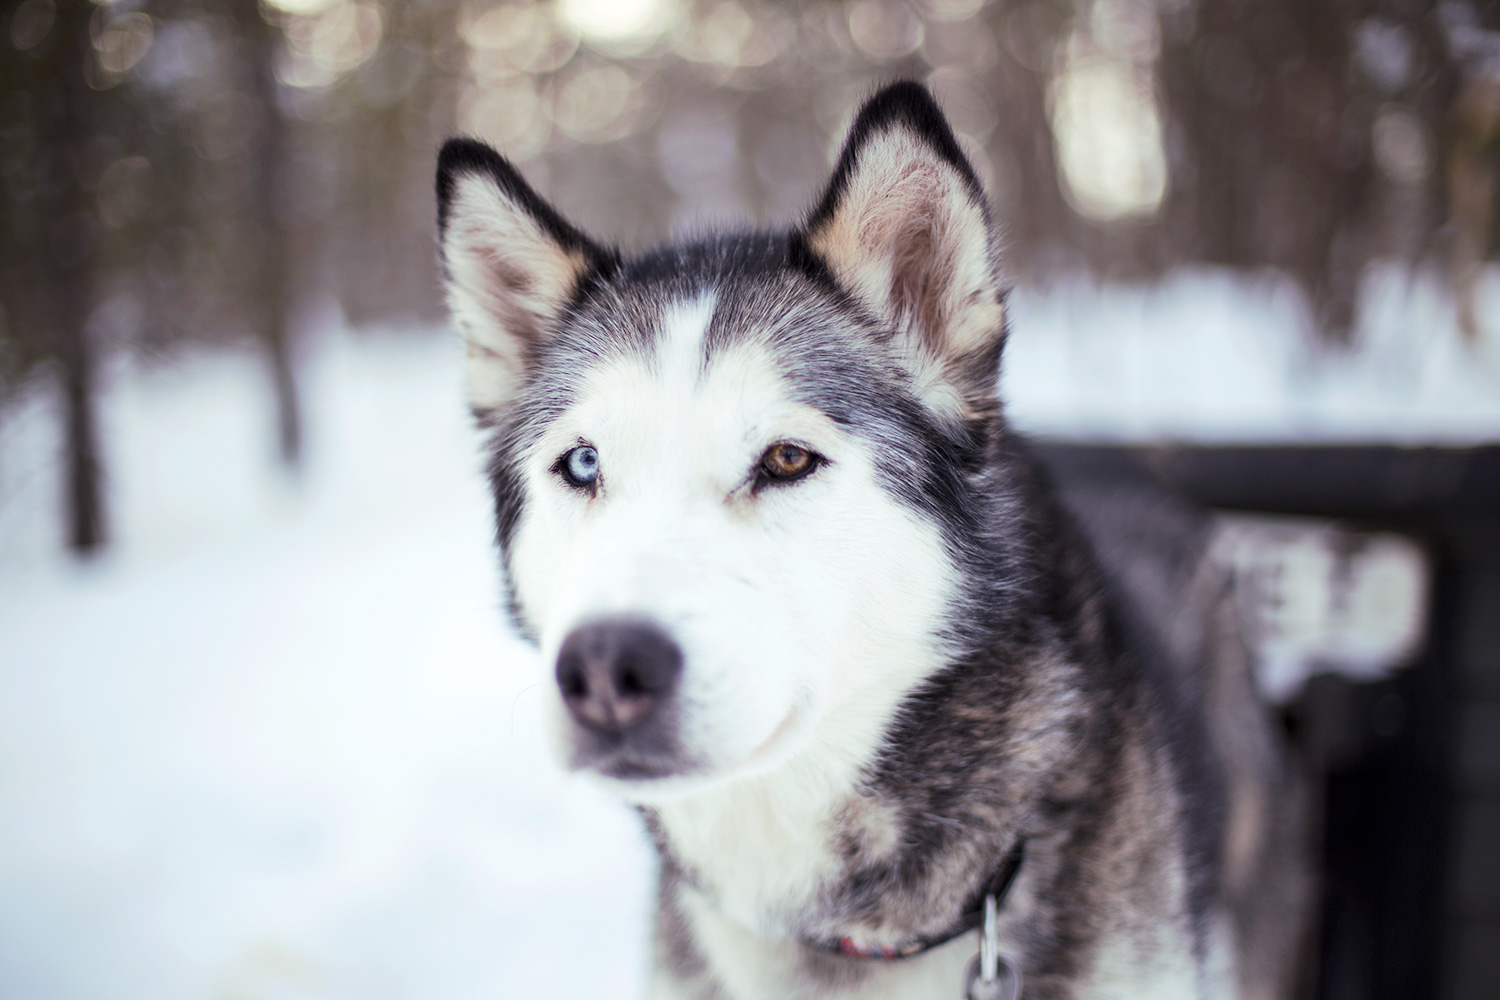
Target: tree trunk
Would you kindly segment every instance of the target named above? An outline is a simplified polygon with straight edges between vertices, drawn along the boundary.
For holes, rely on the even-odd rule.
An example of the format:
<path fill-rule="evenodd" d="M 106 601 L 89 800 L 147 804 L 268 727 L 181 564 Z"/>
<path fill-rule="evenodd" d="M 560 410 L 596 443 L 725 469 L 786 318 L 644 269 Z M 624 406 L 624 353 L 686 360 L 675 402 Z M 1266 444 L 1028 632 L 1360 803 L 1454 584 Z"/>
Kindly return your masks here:
<path fill-rule="evenodd" d="M 107 538 L 96 412 L 96 361 L 87 331 L 98 237 L 94 207 L 83 176 L 88 157 L 89 105 L 94 96 L 85 79 L 86 60 L 92 57 L 89 21 L 95 7 L 84 0 L 60 2 L 56 30 L 60 33 L 52 52 L 55 108 L 50 216 L 51 252 L 55 266 L 48 289 L 55 337 L 53 352 L 60 369 L 66 469 L 64 504 L 68 547 L 81 556 L 98 551 Z"/>
<path fill-rule="evenodd" d="M 294 296 L 290 271 L 293 243 L 287 224 L 284 173 L 287 168 L 287 127 L 278 104 L 275 71 L 279 32 L 263 18 L 259 0 L 235 0 L 234 13 L 244 32 L 249 80 L 259 108 L 259 141 L 254 152 L 252 195 L 255 201 L 250 218 L 258 218 L 256 278 L 251 287 L 255 300 L 249 311 L 257 326 L 256 335 L 265 347 L 276 405 L 278 451 L 282 461 L 293 468 L 300 463 L 302 448 L 301 410 L 293 356 L 289 320 Z"/>
<path fill-rule="evenodd" d="M 70 301 L 59 302 L 58 357 L 61 366 L 67 466 L 66 503 L 69 548 L 82 556 L 100 549 L 106 540 L 104 505 L 95 408 L 95 366 L 85 328 L 88 312 L 86 301 L 80 291 L 70 291 L 68 282 L 59 282 L 58 287 Z"/>

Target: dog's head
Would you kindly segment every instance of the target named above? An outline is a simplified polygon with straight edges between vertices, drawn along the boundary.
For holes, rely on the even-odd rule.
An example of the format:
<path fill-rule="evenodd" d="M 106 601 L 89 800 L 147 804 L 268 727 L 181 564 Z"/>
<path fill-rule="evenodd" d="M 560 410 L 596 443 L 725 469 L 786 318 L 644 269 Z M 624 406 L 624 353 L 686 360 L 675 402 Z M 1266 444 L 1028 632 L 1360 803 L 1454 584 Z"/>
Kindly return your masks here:
<path fill-rule="evenodd" d="M 950 621 L 961 587 L 955 550 L 999 415 L 993 389 L 1005 322 L 994 240 L 982 191 L 939 109 L 920 85 L 899 83 L 877 94 L 858 114 L 825 194 L 803 226 L 789 234 L 728 236 L 624 259 L 562 220 L 498 153 L 473 140 L 452 140 L 441 151 L 438 178 L 441 247 L 452 317 L 467 341 L 469 401 L 493 433 L 490 472 L 515 621 L 555 668 L 559 742 L 570 765 L 602 776 L 639 801 L 686 791 L 773 766 L 815 743 L 825 752 L 874 744 L 901 696 L 952 657 Z"/>

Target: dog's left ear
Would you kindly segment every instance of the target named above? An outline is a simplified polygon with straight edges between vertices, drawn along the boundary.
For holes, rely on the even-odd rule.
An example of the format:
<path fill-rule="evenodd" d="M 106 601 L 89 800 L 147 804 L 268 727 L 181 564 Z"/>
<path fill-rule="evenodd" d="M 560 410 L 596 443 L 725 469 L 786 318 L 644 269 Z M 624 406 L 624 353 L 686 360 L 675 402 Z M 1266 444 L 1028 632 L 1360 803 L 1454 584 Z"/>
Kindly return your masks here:
<path fill-rule="evenodd" d="M 829 187 L 800 234 L 799 246 L 829 270 L 836 282 L 898 338 L 896 348 L 915 373 L 919 393 L 938 409 L 969 415 L 993 408 L 999 354 L 1004 336 L 1004 308 L 996 249 L 984 193 L 938 105 L 922 85 L 907 81 L 884 88 L 865 104 L 851 128 Z"/>
<path fill-rule="evenodd" d="M 590 278 L 608 270 L 616 259 L 613 252 L 593 242 L 566 221 L 527 184 L 513 165 L 492 148 L 477 140 L 461 138 L 446 141 L 439 155 L 437 178 L 439 241 L 451 316 L 464 337 L 467 354 L 466 372 L 471 406 L 482 419 L 509 405 L 525 379 L 535 353 L 553 334 L 570 301 Z"/>

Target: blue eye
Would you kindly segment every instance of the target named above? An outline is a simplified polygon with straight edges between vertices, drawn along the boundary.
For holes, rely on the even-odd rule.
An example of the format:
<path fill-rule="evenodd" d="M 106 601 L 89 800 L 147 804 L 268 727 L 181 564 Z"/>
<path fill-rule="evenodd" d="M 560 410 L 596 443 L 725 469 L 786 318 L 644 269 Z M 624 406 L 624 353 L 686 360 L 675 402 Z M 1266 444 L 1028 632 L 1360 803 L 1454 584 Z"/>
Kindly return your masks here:
<path fill-rule="evenodd" d="M 575 448 L 564 455 L 560 465 L 565 478 L 574 486 L 592 486 L 597 480 L 599 473 L 599 460 L 597 450 L 591 446 L 584 445 Z"/>

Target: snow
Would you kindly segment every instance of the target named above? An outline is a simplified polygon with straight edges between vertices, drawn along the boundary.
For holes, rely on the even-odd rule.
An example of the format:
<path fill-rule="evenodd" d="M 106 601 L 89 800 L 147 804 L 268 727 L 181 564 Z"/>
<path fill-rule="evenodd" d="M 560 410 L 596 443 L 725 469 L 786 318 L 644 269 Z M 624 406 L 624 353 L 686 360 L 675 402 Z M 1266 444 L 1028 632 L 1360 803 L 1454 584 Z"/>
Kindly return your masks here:
<path fill-rule="evenodd" d="M 271 460 L 271 417 L 259 360 L 237 352 L 110 368 L 101 407 L 114 542 L 106 557 L 82 566 L 59 557 L 57 430 L 43 384 L 0 415 L 0 995 L 9 1000 L 98 1000 L 581 997 L 639 996 L 645 970 L 654 861 L 634 815 L 558 770 L 546 751 L 541 718 L 547 671 L 505 628 L 476 437 L 460 402 L 459 353 L 446 334 L 328 333 L 311 343 L 306 361 L 307 473 L 290 479 Z M 1500 283 L 1492 272 L 1483 287 L 1487 340 L 1462 344 L 1435 279 L 1372 275 L 1356 352 L 1308 348 L 1304 310 L 1286 282 L 1192 271 L 1145 290 L 1071 281 L 1017 292 L 1004 386 L 1015 422 L 1035 432 L 1097 440 L 1353 440 L 1462 443 L 1500 440 Z"/>
<path fill-rule="evenodd" d="M 1500 441 L 1500 269 L 1490 267 L 1479 284 L 1478 311 L 1484 329 L 1478 344 L 1463 341 L 1443 276 L 1428 271 L 1412 275 L 1394 267 L 1376 267 L 1367 274 L 1361 288 L 1359 316 L 1350 347 L 1326 346 L 1307 336 L 1310 325 L 1305 302 L 1290 279 L 1273 274 L 1247 277 L 1208 269 L 1179 271 L 1153 286 L 1100 285 L 1083 278 L 1064 279 L 1044 288 L 1020 288 L 1012 295 L 1012 334 L 1002 371 L 1001 392 L 1014 423 L 1035 434 L 1103 442 L 1290 443 L 1394 443 L 1408 445 L 1463 445 Z"/>
<path fill-rule="evenodd" d="M 459 400 L 456 353 L 445 337 L 344 338 L 326 343 L 308 367 L 311 443 L 306 481 L 288 484 L 270 467 L 258 367 L 239 357 L 192 357 L 166 371 L 118 373 L 106 399 L 117 549 L 98 564 L 80 567 L 30 560 L 15 542 L 0 570 L 0 995 L 12 1000 L 51 998 L 425 998 L 637 996 L 643 983 L 653 862 L 635 817 L 562 773 L 548 758 L 539 720 L 544 670 L 504 628 L 476 441 Z M 37 522 L 8 494 L 0 537 Z M 33 469 L 21 497 L 41 496 Z"/>

